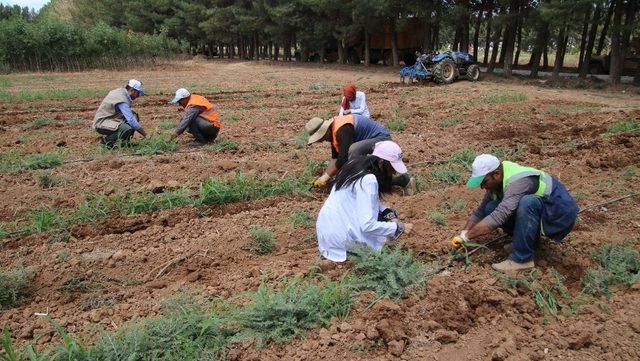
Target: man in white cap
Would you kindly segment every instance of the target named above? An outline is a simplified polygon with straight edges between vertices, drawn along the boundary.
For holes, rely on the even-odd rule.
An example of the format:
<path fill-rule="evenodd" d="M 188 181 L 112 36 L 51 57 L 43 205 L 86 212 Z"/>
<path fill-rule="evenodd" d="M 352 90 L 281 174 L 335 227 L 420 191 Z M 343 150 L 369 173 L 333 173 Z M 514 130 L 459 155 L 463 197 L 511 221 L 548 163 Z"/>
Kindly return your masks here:
<path fill-rule="evenodd" d="M 145 138 L 147 134 L 140 124 L 137 113 L 133 112 L 131 108 L 132 101 L 141 96 L 145 95 L 143 86 L 141 82 L 135 79 L 130 79 L 125 86 L 125 87 L 114 89 L 104 98 L 95 115 L 92 126 L 98 133 L 104 136 L 101 140 L 101 144 L 110 147 L 115 146 L 117 141 L 128 143 L 130 139 L 137 130 Z"/>
<path fill-rule="evenodd" d="M 205 97 L 195 94 L 191 94 L 186 88 L 179 88 L 176 92 L 172 102 L 180 104 L 185 110 L 185 112 L 172 135 L 172 139 L 182 134 L 185 130 L 194 136 L 197 141 L 203 143 L 211 142 L 215 140 L 221 127 L 220 114 L 218 107 L 210 103 Z"/>
<path fill-rule="evenodd" d="M 381 141 L 376 144 L 371 155 L 350 159 L 344 166 L 337 176 L 336 181 L 329 196 L 323 205 L 317 218 L 316 229 L 319 251 L 323 257 L 335 262 L 341 262 L 346 260 L 348 251 L 358 244 L 363 244 L 377 251 L 381 250 L 385 243 L 396 239 L 403 233 L 410 234 L 413 228 L 413 224 L 397 222 L 397 212 L 380 203 L 380 196 L 392 191 L 392 178 L 394 174 L 408 172 L 402 160 L 402 152 L 399 146 L 391 141 Z"/>
<path fill-rule="evenodd" d="M 491 266 L 497 271 L 511 272 L 535 268 L 533 258 L 540 236 L 544 235 L 558 242 L 568 235 L 575 223 L 579 209 L 577 205 L 561 182 L 545 172 L 508 161 L 501 161 L 491 154 L 483 154 L 476 157 L 472 165 L 472 174 L 466 185 L 471 188 L 481 187 L 486 193 L 479 207 L 472 213 L 460 235 L 452 239 L 453 246 L 457 248 L 463 243 L 500 228 L 514 237 L 509 259 Z"/>
<path fill-rule="evenodd" d="M 335 176 L 345 163 L 354 156 L 362 156 L 372 153 L 375 145 L 382 141 L 391 140 L 390 132 L 379 123 L 365 116 L 356 114 L 338 116 L 325 120 L 316 117 L 309 120 L 305 126 L 305 130 L 309 136 L 308 145 L 322 141 L 326 141 L 331 143 L 332 158 L 324 174 L 313 182 L 314 187 L 322 188 L 326 187 L 328 181 Z M 394 185 L 403 187 L 409 195 L 415 190 L 415 183 L 406 172 L 394 177 Z"/>

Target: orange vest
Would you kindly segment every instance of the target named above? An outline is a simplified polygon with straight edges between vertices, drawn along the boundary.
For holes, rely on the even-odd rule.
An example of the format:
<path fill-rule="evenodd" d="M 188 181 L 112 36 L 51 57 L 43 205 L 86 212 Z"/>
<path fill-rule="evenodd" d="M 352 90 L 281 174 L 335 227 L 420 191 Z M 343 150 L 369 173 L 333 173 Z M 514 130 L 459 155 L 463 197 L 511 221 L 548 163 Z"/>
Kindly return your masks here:
<path fill-rule="evenodd" d="M 338 116 L 334 117 L 334 120 L 332 124 L 332 144 L 336 152 L 340 152 L 337 137 L 337 132 L 342 126 L 346 124 L 352 124 L 355 128 L 355 120 L 353 115 L 349 114 L 350 115 Z"/>
<path fill-rule="evenodd" d="M 190 98 L 186 106 L 198 106 L 206 109 L 198 115 L 212 124 L 216 127 L 221 128 L 221 123 L 219 119 L 220 113 L 217 107 L 211 104 L 207 99 L 202 96 L 195 94 L 191 94 Z"/>

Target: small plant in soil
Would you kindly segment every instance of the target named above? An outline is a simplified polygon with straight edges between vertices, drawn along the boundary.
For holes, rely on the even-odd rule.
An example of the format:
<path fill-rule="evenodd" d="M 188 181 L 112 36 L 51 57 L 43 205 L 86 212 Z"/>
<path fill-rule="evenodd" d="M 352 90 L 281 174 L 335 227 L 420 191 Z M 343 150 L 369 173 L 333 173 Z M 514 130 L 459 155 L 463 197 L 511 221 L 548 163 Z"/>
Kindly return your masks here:
<path fill-rule="evenodd" d="M 297 148 L 307 148 L 308 134 L 303 130 L 298 133 L 295 137 L 293 141 L 294 143 Z"/>
<path fill-rule="evenodd" d="M 35 177 L 38 185 L 41 189 L 46 189 L 54 187 L 58 185 L 66 183 L 68 180 L 65 178 L 56 176 L 49 171 L 39 172 Z"/>
<path fill-rule="evenodd" d="M 291 231 L 294 231 L 298 227 L 305 228 L 309 228 L 313 227 L 314 218 L 310 215 L 305 212 L 304 210 L 297 208 L 292 215 L 289 216 L 288 219 L 291 224 Z"/>
<path fill-rule="evenodd" d="M 411 251 L 404 251 L 400 246 L 392 250 L 384 246 L 381 252 L 377 252 L 365 246 L 358 246 L 353 251 L 354 271 L 355 275 L 346 282 L 356 291 L 369 290 L 374 292 L 381 297 L 388 296 L 397 300 L 405 295 L 407 287 L 412 286 L 419 290 L 424 289 L 429 277 L 428 267 L 415 259 Z"/>
<path fill-rule="evenodd" d="M 161 154 L 165 153 L 172 152 L 178 149 L 178 143 L 163 135 L 159 135 L 159 136 L 142 139 L 138 144 L 131 148 L 134 154 L 139 155 L 148 155 Z"/>
<path fill-rule="evenodd" d="M 34 233 L 45 232 L 55 228 L 59 227 L 63 224 L 63 220 L 57 210 L 49 206 L 45 206 L 41 208 L 32 212 L 29 219 L 29 229 L 32 231 L 29 233 Z"/>
<path fill-rule="evenodd" d="M 611 294 L 610 288 L 617 284 L 622 284 L 628 286 L 632 285 L 640 279 L 640 252 L 631 243 L 623 243 L 619 244 L 608 244 L 603 246 L 596 252 L 591 255 L 598 264 L 596 268 L 588 268 L 583 277 L 583 291 L 588 294 L 595 296 L 603 295 L 609 297 Z"/>
<path fill-rule="evenodd" d="M 528 98 L 525 94 L 519 93 L 514 93 L 510 94 L 491 95 L 487 96 L 482 99 L 481 103 L 488 104 L 503 104 L 517 102 L 523 102 L 528 100 Z"/>
<path fill-rule="evenodd" d="M 307 330 L 328 325 L 333 318 L 343 318 L 347 316 L 352 306 L 352 296 L 348 290 L 328 278 L 321 278 L 317 284 L 305 281 L 301 278 L 296 278 L 277 288 L 262 283 L 255 294 L 251 303 L 234 311 L 231 317 L 240 328 L 239 338 L 255 338 L 258 342 L 258 346 L 263 347 L 270 341 L 281 343 L 302 334 Z"/>
<path fill-rule="evenodd" d="M 40 118 L 32 121 L 28 122 L 23 125 L 23 128 L 28 129 L 39 129 L 49 125 L 53 124 L 53 120 L 52 119 L 44 118 Z"/>
<path fill-rule="evenodd" d="M 400 118 L 395 118 L 397 119 L 389 120 L 387 123 L 387 127 L 390 131 L 395 132 L 400 132 L 406 129 L 406 123 L 404 119 Z"/>
<path fill-rule="evenodd" d="M 28 274 L 24 268 L 20 267 L 21 268 L 16 268 L 6 271 L 0 271 L 0 308 L 7 308 L 15 306 L 28 296 L 30 281 Z"/>
<path fill-rule="evenodd" d="M 450 165 L 446 164 L 438 166 L 433 170 L 428 173 L 428 177 L 440 184 L 446 185 L 459 184 L 462 180 L 462 175 L 460 171 Z"/>
<path fill-rule="evenodd" d="M 162 130 L 172 130 L 176 128 L 177 124 L 174 120 L 168 119 L 164 119 L 166 120 L 162 120 L 158 125 L 158 128 Z"/>
<path fill-rule="evenodd" d="M 638 176 L 639 175 L 638 168 L 635 166 L 631 165 L 624 168 L 620 171 L 620 176 L 624 178 L 633 178 Z"/>
<path fill-rule="evenodd" d="M 607 133 L 613 134 L 627 132 L 634 132 L 640 130 L 640 123 L 630 116 L 626 121 L 615 123 L 608 127 Z"/>
<path fill-rule="evenodd" d="M 275 250 L 274 233 L 270 229 L 258 226 L 253 226 L 250 231 L 251 238 L 247 241 L 247 247 L 249 251 L 258 255 L 263 255 L 268 254 Z"/>
<path fill-rule="evenodd" d="M 442 226 L 446 225 L 446 218 L 444 214 L 438 211 L 434 211 L 429 214 L 429 219 L 434 223 L 438 225 Z"/>
<path fill-rule="evenodd" d="M 44 153 L 28 154 L 10 154 L 2 157 L 2 163 L 0 163 L 0 172 L 11 173 L 23 171 L 27 170 L 48 169 L 57 167 L 63 164 L 63 155 L 59 152 L 42 152 Z"/>
<path fill-rule="evenodd" d="M 216 152 L 220 152 L 235 151 L 239 149 L 239 147 L 237 143 L 231 140 L 227 139 L 217 139 L 212 143 L 208 145 L 207 144 L 207 148 L 213 149 Z"/>
<path fill-rule="evenodd" d="M 446 118 L 442 120 L 439 124 L 439 127 L 444 128 L 452 127 L 461 123 L 461 119 L 457 117 L 454 117 L 450 118 Z"/>
<path fill-rule="evenodd" d="M 450 158 L 451 162 L 460 164 L 464 166 L 469 169 L 471 169 L 471 165 L 476 157 L 476 152 L 468 148 L 465 148 L 452 154 Z"/>

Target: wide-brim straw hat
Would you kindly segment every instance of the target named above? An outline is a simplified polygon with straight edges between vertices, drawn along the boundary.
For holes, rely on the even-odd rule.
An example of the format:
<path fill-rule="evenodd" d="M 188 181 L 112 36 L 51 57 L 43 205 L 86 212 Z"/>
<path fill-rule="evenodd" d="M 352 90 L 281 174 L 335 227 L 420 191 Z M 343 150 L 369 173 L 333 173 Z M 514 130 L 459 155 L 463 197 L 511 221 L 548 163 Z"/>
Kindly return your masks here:
<path fill-rule="evenodd" d="M 327 131 L 327 130 L 331 125 L 333 121 L 333 117 L 325 121 L 319 117 L 315 117 L 309 120 L 305 126 L 305 130 L 309 136 L 308 141 L 308 145 L 319 141 L 323 138 Z"/>

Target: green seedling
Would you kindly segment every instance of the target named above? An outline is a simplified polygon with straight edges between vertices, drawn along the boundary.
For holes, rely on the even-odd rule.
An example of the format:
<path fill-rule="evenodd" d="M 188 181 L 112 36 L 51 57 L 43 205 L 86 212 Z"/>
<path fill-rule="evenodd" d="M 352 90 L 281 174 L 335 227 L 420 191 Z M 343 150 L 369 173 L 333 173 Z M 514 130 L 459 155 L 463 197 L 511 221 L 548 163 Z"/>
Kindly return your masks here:
<path fill-rule="evenodd" d="M 447 118 L 443 120 L 439 123 L 439 127 L 444 128 L 451 127 L 457 125 L 461 123 L 461 119 L 457 117 L 452 117 L 454 118 Z"/>
<path fill-rule="evenodd" d="M 247 248 L 253 253 L 260 255 L 264 255 L 270 253 L 275 250 L 276 244 L 275 246 L 274 235 L 270 229 L 256 226 L 250 230 L 251 237 L 247 244 Z"/>
<path fill-rule="evenodd" d="M 14 268 L 10 270 L 0 272 L 0 308 L 7 308 L 12 307 L 18 304 L 28 296 L 30 288 L 30 280 L 28 274 L 23 267 L 18 268 Z"/>

